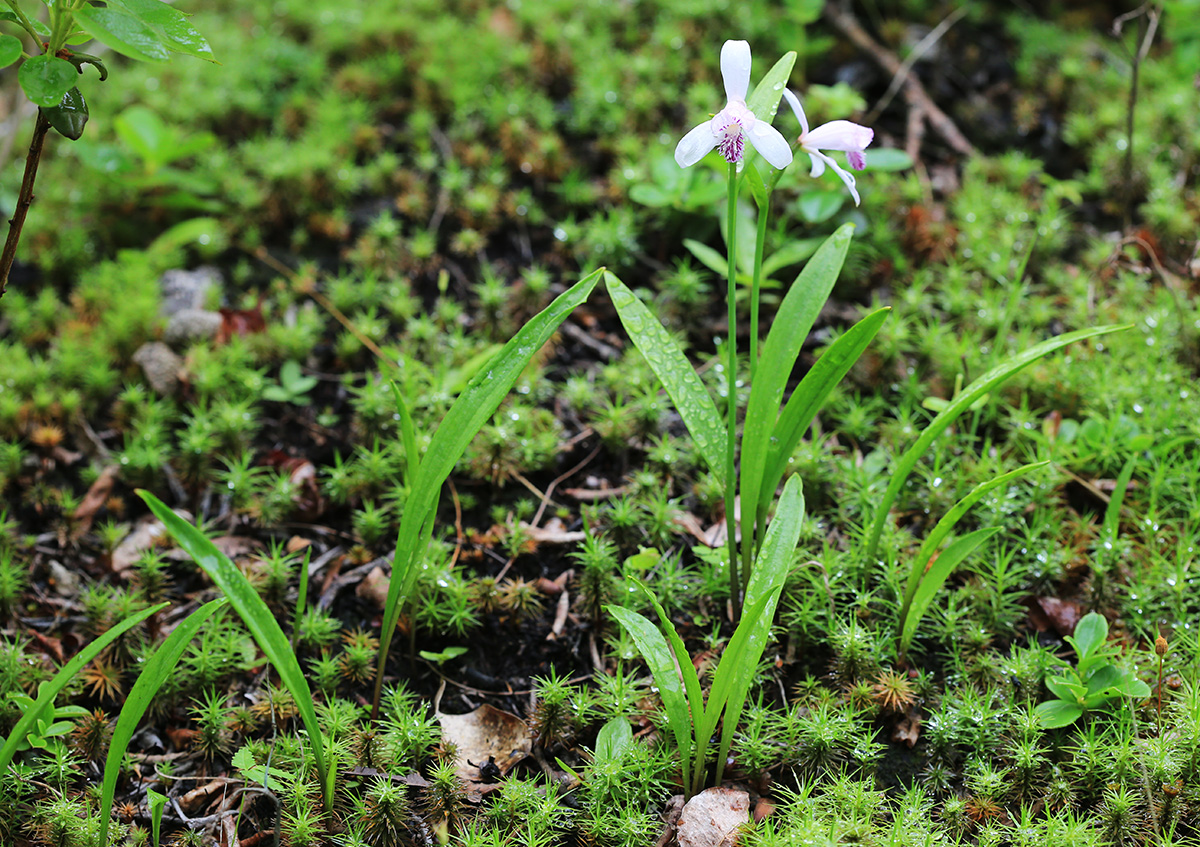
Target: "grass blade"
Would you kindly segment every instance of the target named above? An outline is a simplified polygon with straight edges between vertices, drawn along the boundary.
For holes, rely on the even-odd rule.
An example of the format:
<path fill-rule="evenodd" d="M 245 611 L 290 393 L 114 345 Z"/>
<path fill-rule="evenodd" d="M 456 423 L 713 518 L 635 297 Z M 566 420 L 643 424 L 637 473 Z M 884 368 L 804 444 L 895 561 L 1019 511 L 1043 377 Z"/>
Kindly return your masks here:
<path fill-rule="evenodd" d="M 744 534 L 759 515 L 759 499 L 772 436 L 776 426 L 783 394 L 803 343 L 830 293 L 844 262 L 854 229 L 853 224 L 846 224 L 829 237 L 795 280 L 780 305 L 764 344 L 747 405 L 742 440 L 740 492 Z"/>
<path fill-rule="evenodd" d="M 984 542 L 1000 531 L 1003 527 L 989 527 L 968 534 L 956 540 L 943 551 L 929 567 L 922 580 L 911 602 L 901 617 L 902 624 L 900 648 L 901 656 L 906 654 L 920 621 L 933 598 L 957 566 L 962 561 Z"/>
<path fill-rule="evenodd" d="M 883 525 L 898 494 L 919 459 L 938 436 L 979 398 L 988 393 L 1005 380 L 1044 356 L 1074 342 L 1128 328 L 1130 325 L 1110 325 L 1071 332 L 1048 340 L 1019 353 L 979 377 L 948 405 L 926 428 L 918 439 L 899 459 L 888 487 L 878 507 L 869 533 L 866 553 L 867 561 L 874 561 Z"/>
<path fill-rule="evenodd" d="M 1049 462 L 1044 461 L 1026 465 L 979 484 L 947 511 L 926 538 L 915 557 L 913 567 L 909 574 L 901 607 L 900 622 L 903 629 L 906 614 L 924 574 L 935 552 L 965 513 L 986 494 L 998 487 L 1006 484 L 1034 470 L 1047 466 Z"/>
<path fill-rule="evenodd" d="M 41 683 L 38 688 L 38 695 L 34 703 L 19 719 L 0 749 L 0 775 L 5 773 L 19 745 L 44 711 L 52 705 L 58 693 L 91 661 L 120 636 L 153 614 L 167 607 L 169 603 L 164 602 L 132 615 L 109 629 L 98 638 L 90 643 L 68 662 L 48 681 Z"/>
<path fill-rule="evenodd" d="M 622 323 L 634 344 L 646 359 L 665 388 L 710 470 L 719 479 L 725 478 L 725 430 L 715 404 L 693 367 L 676 343 L 649 309 L 616 277 L 606 271 L 604 281 Z"/>
<path fill-rule="evenodd" d="M 332 808 L 331 783 L 327 782 L 327 768 L 322 734 L 315 710 L 313 698 L 305 676 L 287 638 L 273 614 L 242 572 L 197 528 L 179 516 L 152 494 L 139 489 L 138 493 L 180 546 L 212 580 L 241 618 L 292 695 L 307 733 L 321 784 L 326 790 L 324 800 L 327 809 Z"/>
<path fill-rule="evenodd" d="M 771 436 L 758 497 L 758 518 L 762 519 L 786 470 L 791 454 L 830 393 L 859 358 L 876 335 L 890 311 L 890 307 L 884 307 L 866 316 L 831 345 L 800 382 L 779 417 Z"/>
<path fill-rule="evenodd" d="M 228 601 L 219 597 L 196 610 L 180 623 L 146 661 L 123 706 L 111 737 L 103 775 L 101 794 L 99 845 L 106 845 L 112 806 L 121 760 L 136 729 L 154 697 L 173 671 L 185 650 L 204 622 L 221 606 Z"/>
<path fill-rule="evenodd" d="M 416 561 L 427 520 L 431 520 L 443 484 L 475 435 L 493 414 L 534 355 L 543 347 L 570 312 L 587 299 L 603 272 L 601 268 L 584 277 L 528 322 L 489 362 L 474 375 L 439 426 L 418 466 L 415 477 L 408 480 L 411 489 L 403 511 L 385 606 L 373 704 L 372 717 L 377 716 L 387 658 L 404 599 L 409 598 L 417 574 Z"/>
<path fill-rule="evenodd" d="M 666 640 L 652 622 L 637 612 L 619 606 L 607 606 L 607 610 L 626 630 L 633 639 L 651 671 L 666 713 L 669 727 L 675 737 L 680 753 L 684 791 L 688 793 L 690 781 L 690 752 L 692 737 L 692 720 L 679 671 Z"/>

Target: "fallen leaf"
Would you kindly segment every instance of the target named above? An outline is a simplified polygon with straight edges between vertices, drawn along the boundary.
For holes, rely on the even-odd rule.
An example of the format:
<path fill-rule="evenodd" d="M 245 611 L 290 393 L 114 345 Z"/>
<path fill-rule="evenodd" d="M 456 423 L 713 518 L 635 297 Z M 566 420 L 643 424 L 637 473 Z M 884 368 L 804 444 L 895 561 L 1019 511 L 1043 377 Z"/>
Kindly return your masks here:
<path fill-rule="evenodd" d="M 385 605 L 389 587 L 389 578 L 380 566 L 375 566 L 358 584 L 355 590 L 355 594 L 359 599 L 371 604 L 376 608 L 382 610 Z"/>
<path fill-rule="evenodd" d="M 903 742 L 911 749 L 919 739 L 922 719 L 919 713 L 911 710 L 895 727 L 891 737 L 893 742 Z"/>
<path fill-rule="evenodd" d="M 567 531 L 561 521 L 556 518 L 548 522 L 547 526 L 543 528 L 531 526 L 523 521 L 519 525 L 532 540 L 539 543 L 562 544 L 572 544 L 582 542 L 585 537 L 585 533 L 581 531 Z"/>
<path fill-rule="evenodd" d="M 265 331 L 266 325 L 262 310 L 262 301 L 261 297 L 252 309 L 244 310 L 237 310 L 225 308 L 218 309 L 222 318 L 222 322 L 216 337 L 216 345 L 223 345 L 236 336 L 244 336 Z"/>
<path fill-rule="evenodd" d="M 680 847 L 735 847 L 741 828 L 750 820 L 749 809 L 749 796 L 748 792 L 725 788 L 710 788 L 696 795 L 685 805 L 677 827 L 677 842 Z"/>
<path fill-rule="evenodd" d="M 1053 628 L 1060 637 L 1072 634 L 1082 614 L 1079 604 L 1071 601 L 1065 601 L 1052 597 L 1037 597 L 1029 607 L 1029 618 L 1031 626 L 1038 632 L 1045 632 Z"/>
<path fill-rule="evenodd" d="M 75 525 L 72 531 L 72 538 L 77 539 L 90 530 L 95 515 L 107 501 L 111 493 L 115 480 L 119 477 L 120 470 L 118 465 L 111 465 L 103 469 L 73 513 L 73 517 Z"/>
<path fill-rule="evenodd" d="M 227 787 L 228 779 L 215 779 L 207 783 L 191 790 L 182 795 L 178 801 L 181 808 L 190 815 L 204 806 L 210 799 L 219 794 Z"/>
<path fill-rule="evenodd" d="M 167 535 L 164 525 L 151 514 L 147 514 L 138 521 L 133 530 L 117 545 L 112 555 L 112 568 L 114 572 L 120 573 L 130 568 L 137 562 L 144 551 L 154 547 Z M 176 514 L 191 523 L 192 515 L 184 510 L 176 509 Z"/>
<path fill-rule="evenodd" d="M 451 715 L 438 712 L 436 716 L 442 728 L 443 743 L 453 744 L 457 752 L 456 771 L 460 778 L 472 785 L 484 782 L 479 767 L 493 761 L 501 775 L 506 775 L 513 766 L 530 755 L 532 747 L 529 726 L 518 716 L 498 709 L 488 704 L 484 704 L 472 712 L 462 715 Z"/>

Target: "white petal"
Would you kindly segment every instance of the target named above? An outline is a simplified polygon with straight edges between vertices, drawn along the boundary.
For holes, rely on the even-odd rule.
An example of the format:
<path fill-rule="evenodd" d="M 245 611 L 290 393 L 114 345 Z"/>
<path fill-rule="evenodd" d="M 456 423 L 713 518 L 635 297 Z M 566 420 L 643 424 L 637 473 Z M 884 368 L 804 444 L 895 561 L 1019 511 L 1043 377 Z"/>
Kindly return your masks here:
<path fill-rule="evenodd" d="M 813 157 L 819 157 L 839 176 L 846 186 L 853 197 L 856 205 L 860 205 L 860 198 L 856 188 L 856 181 L 853 175 L 839 166 L 836 161 L 824 154 L 817 152 Z"/>
<path fill-rule="evenodd" d="M 791 107 L 799 122 L 802 130 L 801 135 L 807 135 L 809 128 L 805 113 L 801 104 L 797 97 L 790 89 L 784 88 L 783 95 Z"/>
<path fill-rule="evenodd" d="M 751 52 L 748 42 L 731 40 L 724 43 L 721 53 L 721 67 L 725 90 L 729 101 L 744 101 L 747 95 L 751 71 Z"/>
<path fill-rule="evenodd" d="M 782 169 L 786 167 L 792 162 L 793 156 L 790 146 L 782 134 L 764 121 L 756 121 L 747 134 L 748 139 L 758 152 L 776 169 Z"/>
<path fill-rule="evenodd" d="M 862 151 L 872 142 L 874 133 L 870 128 L 846 120 L 837 120 L 822 125 L 808 133 L 804 140 L 807 146 L 823 150 L 854 151 Z"/>
<path fill-rule="evenodd" d="M 688 167 L 697 163 L 715 147 L 716 140 L 711 127 L 711 121 L 706 121 L 688 132 L 679 142 L 675 151 L 675 159 L 680 167 Z"/>
<path fill-rule="evenodd" d="M 817 178 L 821 176 L 825 170 L 825 162 L 824 160 L 828 158 L 818 152 L 813 152 L 809 151 L 810 158 L 812 166 L 810 172 L 810 177 Z"/>

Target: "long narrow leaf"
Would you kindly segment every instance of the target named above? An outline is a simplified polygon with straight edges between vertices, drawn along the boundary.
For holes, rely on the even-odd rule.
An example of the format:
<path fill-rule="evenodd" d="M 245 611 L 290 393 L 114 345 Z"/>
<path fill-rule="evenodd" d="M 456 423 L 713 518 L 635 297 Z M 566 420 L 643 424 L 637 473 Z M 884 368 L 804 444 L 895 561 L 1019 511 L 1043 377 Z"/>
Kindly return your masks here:
<path fill-rule="evenodd" d="M 719 478 L 725 477 L 724 465 L 725 431 L 713 400 L 692 366 L 675 342 L 648 308 L 616 277 L 606 271 L 605 280 L 610 297 L 629 336 L 659 378 L 688 429 L 710 471 Z"/>
<path fill-rule="evenodd" d="M 607 610 L 625 629 L 633 639 L 651 671 L 671 729 L 680 752 L 683 783 L 686 792 L 690 783 L 690 751 L 692 736 L 692 721 L 679 672 L 666 639 L 650 621 L 639 613 L 617 606 L 607 606 Z M 707 739 L 697 739 L 701 744 Z"/>
<path fill-rule="evenodd" d="M 1119 531 L 1120 513 L 1137 458 L 1136 454 L 1129 457 L 1118 476 L 1106 508 L 1102 526 L 1103 530 L 1103 540 L 1110 544 L 1116 539 Z"/>
<path fill-rule="evenodd" d="M 228 602 L 223 597 L 208 603 L 196 610 L 180 623 L 146 661 L 123 706 L 113 731 L 105 764 L 101 793 L 100 822 L 101 830 L 97 844 L 108 845 L 107 837 L 114 795 L 122 759 L 138 724 L 158 691 L 169 677 L 185 650 L 204 622 L 221 606 Z"/>
<path fill-rule="evenodd" d="M 735 729 L 773 624 L 775 609 L 786 580 L 802 527 L 805 505 L 800 477 L 793 475 L 786 484 L 773 520 L 769 527 L 747 587 L 745 604 L 747 609 L 716 670 L 705 717 L 705 726 L 711 732 L 722 705 L 725 709 L 717 763 L 717 780 L 719 784 Z"/>
<path fill-rule="evenodd" d="M 291 694 L 306 729 L 321 785 L 326 786 L 327 769 L 322 735 L 309 685 L 287 638 L 275 617 L 243 573 L 197 528 L 179 516 L 152 494 L 139 489 L 138 493 L 180 546 L 211 579 L 243 621 Z M 326 791 L 325 802 L 327 809 L 331 807 L 333 798 Z"/>
<path fill-rule="evenodd" d="M 990 527 L 975 531 L 956 540 L 939 555 L 925 574 L 902 622 L 901 640 L 900 645 L 902 655 L 906 654 L 919 623 L 932 600 L 958 564 L 983 543 L 1002 529 L 1002 527 Z"/>
<path fill-rule="evenodd" d="M 917 440 L 899 459 L 887 489 L 878 506 L 869 534 L 866 552 L 867 560 L 874 561 L 883 525 L 900 490 L 918 461 L 935 439 L 978 399 L 991 391 L 1008 378 L 1044 356 L 1074 342 L 1128 328 L 1130 325 L 1110 325 L 1071 332 L 1043 342 L 1016 355 L 980 376 L 935 417 Z"/>
<path fill-rule="evenodd" d="M 794 391 L 780 416 L 771 435 L 764 471 L 757 501 L 759 518 L 763 516 L 784 474 L 793 451 L 827 397 L 859 358 L 876 335 L 890 311 L 890 307 L 884 307 L 868 315 L 835 341 L 808 372 Z"/>
<path fill-rule="evenodd" d="M 763 346 L 747 406 L 742 441 L 740 492 L 744 532 L 759 516 L 759 497 L 767 460 L 784 390 L 805 339 L 830 293 L 844 262 L 854 229 L 851 223 L 838 229 L 822 246 L 797 277 L 781 303 Z"/>
<path fill-rule="evenodd" d="M 528 322 L 470 381 L 437 429 L 413 479 L 402 516 L 385 607 L 372 713 L 377 711 L 390 644 L 402 609 L 402 599 L 409 598 L 418 570 L 414 561 L 421 549 L 422 529 L 431 518 L 442 486 L 471 441 L 499 406 L 531 359 L 546 343 L 570 313 L 587 299 L 603 273 L 603 269 L 588 274 Z"/>
<path fill-rule="evenodd" d="M 20 743 L 28 734 L 44 711 L 51 707 L 58 693 L 91 661 L 120 636 L 169 604 L 164 602 L 137 613 L 115 625 L 85 647 L 56 673 L 50 680 L 39 684 L 37 698 L 17 722 L 0 748 L 0 776 L 5 773 Z"/>
<path fill-rule="evenodd" d="M 908 578 L 902 602 L 900 622 L 903 627 L 905 614 L 911 603 L 928 565 L 934 553 L 966 512 L 987 493 L 1016 479 L 1036 469 L 1042 468 L 1048 465 L 1047 460 L 1026 465 L 979 484 L 947 511 L 926 538 L 917 554 Z"/>

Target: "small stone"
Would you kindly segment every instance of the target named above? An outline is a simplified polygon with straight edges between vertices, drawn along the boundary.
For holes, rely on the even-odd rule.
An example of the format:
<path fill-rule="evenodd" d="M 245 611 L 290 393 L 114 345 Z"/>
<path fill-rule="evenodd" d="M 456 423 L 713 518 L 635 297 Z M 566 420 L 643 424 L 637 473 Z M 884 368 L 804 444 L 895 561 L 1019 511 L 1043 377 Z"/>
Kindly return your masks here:
<path fill-rule="evenodd" d="M 174 394 L 178 387 L 179 374 L 184 361 L 162 342 L 149 342 L 141 346 L 133 355 L 133 361 L 141 366 L 147 380 L 154 391 L 160 395 L 167 396 Z"/>
<path fill-rule="evenodd" d="M 161 313 L 164 317 L 169 317 L 187 309 L 203 309 L 209 290 L 221 282 L 220 273 L 213 267 L 201 267 L 193 270 L 176 269 L 165 272 L 159 280 L 162 298 Z"/>
<path fill-rule="evenodd" d="M 677 829 L 677 840 L 679 847 L 735 847 L 742 827 L 750 821 L 748 792 L 724 788 L 710 788 L 693 797 L 684 807 Z"/>
<path fill-rule="evenodd" d="M 218 312 L 199 309 L 187 308 L 170 315 L 163 337 L 167 343 L 179 347 L 185 346 L 193 342 L 209 340 L 215 337 L 222 324 L 222 315 Z"/>

